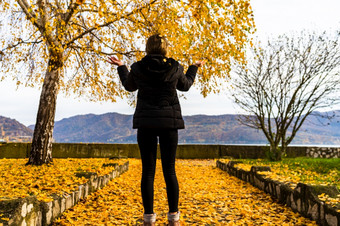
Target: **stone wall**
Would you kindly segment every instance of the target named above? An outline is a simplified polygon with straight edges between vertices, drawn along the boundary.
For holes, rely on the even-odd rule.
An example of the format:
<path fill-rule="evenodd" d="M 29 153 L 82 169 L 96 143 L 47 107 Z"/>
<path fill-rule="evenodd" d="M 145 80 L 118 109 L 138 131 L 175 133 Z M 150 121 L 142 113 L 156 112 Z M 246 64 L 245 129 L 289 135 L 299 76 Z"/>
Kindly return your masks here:
<path fill-rule="evenodd" d="M 122 156 L 120 157 L 141 158 L 137 144 L 109 144 L 87 143 L 53 143 L 53 158 L 104 158 Z M 232 157 L 237 159 L 242 158 L 255 159 L 262 158 L 266 158 L 266 153 L 269 147 L 264 145 L 224 145 L 184 144 L 179 144 L 176 157 L 183 159 L 212 159 L 221 158 L 224 156 Z M 287 150 L 287 157 L 303 157 L 301 156 L 328 158 L 340 158 L 340 148 L 308 147 L 289 146 Z M 0 158 L 26 158 L 29 156 L 31 144 L 29 143 L 5 143 L 0 145 Z M 160 155 L 158 152 L 158 158 Z"/>
<path fill-rule="evenodd" d="M 258 167 L 253 166 L 249 172 L 241 169 L 237 169 L 234 165 L 240 162 L 234 161 L 229 161 L 228 163 L 224 163 L 217 161 L 216 163 L 217 167 L 227 172 L 231 175 L 250 183 L 254 186 L 268 193 L 279 202 L 292 208 L 294 212 L 298 212 L 302 215 L 316 221 L 319 225 L 336 226 L 340 225 L 340 213 L 334 208 L 326 204 L 318 198 L 318 195 L 325 193 L 336 198 L 340 194 L 336 187 L 322 186 L 311 186 L 306 184 L 300 183 L 293 189 L 281 182 L 266 178 L 256 172 L 263 171 L 270 171 L 270 167 Z"/>
<path fill-rule="evenodd" d="M 307 157 L 320 158 L 340 158 L 340 148 L 322 147 L 308 147 L 306 151 L 306 155 Z"/>
<path fill-rule="evenodd" d="M 117 144 L 75 143 L 53 143 L 53 158 L 100 158 L 115 157 L 119 156 L 133 158 L 141 158 L 137 144 Z M 254 159 L 266 157 L 266 153 L 268 146 L 237 145 L 213 145 L 191 144 L 180 144 L 178 148 L 176 157 L 183 159 L 213 159 L 220 158 L 224 156 L 229 156 L 235 158 L 249 158 Z M 4 144 L 0 144 L 0 158 L 26 158 L 29 156 L 31 144 L 29 143 L 6 143 Z M 289 157 L 306 156 L 306 147 L 289 147 L 287 153 Z M 158 157 L 160 156 L 158 152 Z"/>
<path fill-rule="evenodd" d="M 78 189 L 69 194 L 65 194 L 61 197 L 54 195 L 53 198 L 54 200 L 50 202 L 44 202 L 38 201 L 36 197 L 32 196 L 11 200 L 0 201 L 0 210 L 1 218 L 9 218 L 8 221 L 0 219 L 0 225 L 10 225 L 21 226 L 32 225 L 36 226 L 43 225 L 50 225 L 54 219 L 58 218 L 64 211 L 72 207 L 81 199 L 83 199 L 93 192 L 104 187 L 109 181 L 127 171 L 129 166 L 129 161 L 124 164 L 118 166 L 110 173 L 103 176 L 98 176 L 94 173 L 89 176 L 89 180 L 85 184 L 79 185 Z"/>
<path fill-rule="evenodd" d="M 267 153 L 269 150 L 269 146 L 261 145 L 220 145 L 220 157 L 227 156 L 229 156 L 238 159 L 252 159 L 265 158 L 267 157 Z M 287 149 L 287 157 L 299 157 L 306 156 L 306 153 L 307 147 L 298 146 L 289 146 Z"/>

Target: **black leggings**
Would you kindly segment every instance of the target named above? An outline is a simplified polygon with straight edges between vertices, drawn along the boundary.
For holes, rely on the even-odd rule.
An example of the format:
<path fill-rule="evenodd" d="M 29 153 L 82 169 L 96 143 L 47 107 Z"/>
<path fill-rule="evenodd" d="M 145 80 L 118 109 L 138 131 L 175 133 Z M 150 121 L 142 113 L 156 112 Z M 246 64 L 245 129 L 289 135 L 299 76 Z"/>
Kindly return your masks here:
<path fill-rule="evenodd" d="M 149 214 L 153 213 L 154 180 L 156 166 L 157 144 L 157 137 L 159 137 L 159 143 L 160 145 L 163 173 L 166 184 L 168 201 L 169 208 L 169 212 L 177 212 L 178 210 L 179 189 L 175 169 L 175 159 L 178 140 L 178 133 L 177 129 L 138 129 L 137 134 L 137 139 L 140 151 L 142 162 L 142 171 L 141 190 L 144 209 L 144 214 Z"/>

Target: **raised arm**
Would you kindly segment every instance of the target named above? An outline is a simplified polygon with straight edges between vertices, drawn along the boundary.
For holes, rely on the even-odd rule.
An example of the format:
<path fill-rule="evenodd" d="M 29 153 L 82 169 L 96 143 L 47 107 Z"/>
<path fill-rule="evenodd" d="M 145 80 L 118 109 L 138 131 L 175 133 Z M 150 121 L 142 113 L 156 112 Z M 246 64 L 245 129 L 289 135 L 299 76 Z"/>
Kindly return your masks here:
<path fill-rule="evenodd" d="M 111 64 L 118 66 L 118 68 L 117 68 L 120 79 L 125 89 L 130 92 L 136 91 L 138 88 L 134 80 L 133 71 L 129 72 L 127 68 L 120 60 L 115 57 L 109 57 L 107 61 L 108 62 Z"/>
<path fill-rule="evenodd" d="M 185 75 L 183 72 L 183 67 L 180 65 L 178 70 L 181 70 L 179 71 L 180 75 L 178 81 L 177 86 L 176 88 L 181 91 L 188 91 L 192 85 L 194 81 L 198 68 L 198 67 L 193 65 L 189 66 L 189 67 L 187 71 Z"/>
<path fill-rule="evenodd" d="M 199 61 L 194 64 L 190 66 L 189 67 L 185 75 L 183 72 L 183 68 L 180 64 L 179 69 L 180 76 L 178 80 L 177 86 L 176 88 L 181 91 L 188 91 L 192 85 L 196 76 L 196 75 L 198 68 L 204 64 L 204 61 Z"/>
<path fill-rule="evenodd" d="M 120 79 L 125 89 L 130 92 L 136 91 L 138 88 L 134 80 L 133 72 L 131 70 L 130 73 L 125 65 L 122 65 L 117 68 Z"/>

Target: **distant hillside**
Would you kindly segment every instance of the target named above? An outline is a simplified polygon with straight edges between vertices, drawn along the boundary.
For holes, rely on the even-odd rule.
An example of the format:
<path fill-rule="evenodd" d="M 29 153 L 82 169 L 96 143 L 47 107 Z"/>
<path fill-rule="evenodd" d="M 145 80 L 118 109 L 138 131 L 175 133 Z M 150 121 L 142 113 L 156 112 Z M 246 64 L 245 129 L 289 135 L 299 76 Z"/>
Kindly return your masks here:
<path fill-rule="evenodd" d="M 136 143 L 136 130 L 132 130 L 132 115 L 124 115 L 116 113 L 109 113 L 101 115 L 88 114 L 86 115 L 80 115 L 64 119 L 55 123 L 54 138 L 56 142 L 90 142 L 113 143 Z M 238 115 L 220 115 L 216 116 L 198 115 L 192 116 L 185 116 L 186 130 L 179 130 L 179 143 L 204 143 L 239 144 L 265 144 L 267 142 L 262 132 L 242 125 L 238 121 Z M 331 121 L 310 116 L 294 140 L 293 144 L 340 144 L 340 124 L 337 116 Z M 339 110 L 336 114 L 340 115 Z"/>
<path fill-rule="evenodd" d="M 180 143 L 226 143 L 243 144 L 266 143 L 266 140 L 262 133 L 262 132 L 252 129 L 240 124 L 237 118 L 240 116 L 236 115 L 220 115 L 216 116 L 198 115 L 192 116 L 186 116 L 184 117 L 186 128 L 185 130 L 180 130 L 179 135 Z"/>
<path fill-rule="evenodd" d="M 53 136 L 56 142 L 90 142 L 113 143 L 132 143 L 136 142 L 135 136 L 135 132 L 132 128 L 132 115 L 124 115 L 116 113 L 106 113 L 108 114 L 98 115 L 90 114 L 84 115 L 80 115 L 64 119 L 55 123 L 55 127 Z"/>
<path fill-rule="evenodd" d="M 317 117 L 313 115 L 309 116 L 299 131 L 293 143 L 304 144 L 334 144 L 340 145 L 340 110 L 332 112 L 318 113 L 323 117 Z M 327 116 L 333 116 L 331 119 L 328 119 Z"/>
<path fill-rule="evenodd" d="M 1 116 L 0 117 L 0 140 L 5 141 L 26 141 L 24 142 L 30 141 L 33 134 L 33 132 L 31 129 L 20 123 L 14 119 L 9 118 Z"/>

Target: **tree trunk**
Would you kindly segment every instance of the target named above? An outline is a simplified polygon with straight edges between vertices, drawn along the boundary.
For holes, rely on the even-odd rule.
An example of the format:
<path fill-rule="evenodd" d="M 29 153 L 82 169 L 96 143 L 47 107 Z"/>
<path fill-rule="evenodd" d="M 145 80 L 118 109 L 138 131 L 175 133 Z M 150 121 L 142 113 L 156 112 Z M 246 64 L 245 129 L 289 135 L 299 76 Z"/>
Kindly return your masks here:
<path fill-rule="evenodd" d="M 286 139 L 282 138 L 281 147 L 281 155 L 284 157 L 288 156 L 287 155 L 287 149 L 288 143 L 287 145 Z"/>
<path fill-rule="evenodd" d="M 29 159 L 26 165 L 40 165 L 52 162 L 52 145 L 54 122 L 56 106 L 56 101 L 58 92 L 59 74 L 59 66 L 54 62 L 50 60 L 49 63 L 49 67 L 46 72 L 41 94 L 40 99 L 37 117 L 35 126 L 30 155 Z"/>
<path fill-rule="evenodd" d="M 269 156 L 270 160 L 274 161 L 278 161 L 282 160 L 282 151 L 280 147 L 276 144 L 271 144 L 270 147 L 270 154 Z"/>

